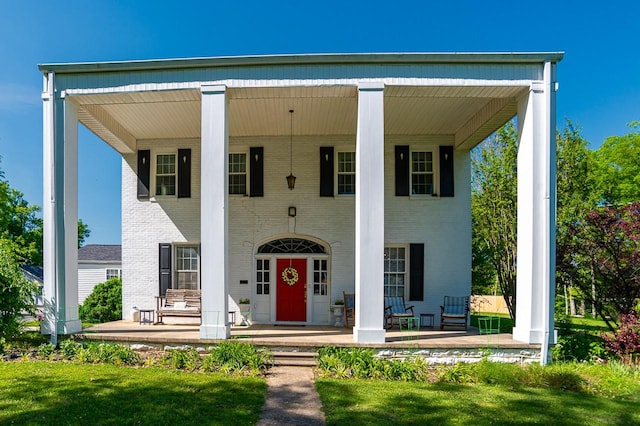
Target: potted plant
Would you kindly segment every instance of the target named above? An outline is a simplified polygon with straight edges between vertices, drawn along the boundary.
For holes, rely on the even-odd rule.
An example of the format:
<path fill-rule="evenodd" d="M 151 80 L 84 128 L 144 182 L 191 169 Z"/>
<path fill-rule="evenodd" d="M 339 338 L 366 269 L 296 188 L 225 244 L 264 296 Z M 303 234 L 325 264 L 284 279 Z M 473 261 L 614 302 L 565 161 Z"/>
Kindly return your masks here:
<path fill-rule="evenodd" d="M 237 319 L 238 325 L 250 325 L 250 316 L 251 312 L 250 299 L 248 298 L 240 298 L 238 301 L 238 306 L 240 311 Z"/>
<path fill-rule="evenodd" d="M 335 321 L 334 326 L 339 327 L 343 326 L 342 318 L 344 313 L 344 300 L 342 299 L 336 299 L 331 307 L 332 310 L 335 317 Z"/>

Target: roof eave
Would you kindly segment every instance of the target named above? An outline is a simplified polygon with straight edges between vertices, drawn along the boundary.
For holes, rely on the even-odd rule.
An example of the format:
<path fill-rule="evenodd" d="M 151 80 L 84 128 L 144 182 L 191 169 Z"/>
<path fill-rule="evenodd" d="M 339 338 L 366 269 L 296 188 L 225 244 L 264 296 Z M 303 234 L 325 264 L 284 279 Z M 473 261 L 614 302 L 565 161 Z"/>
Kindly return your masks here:
<path fill-rule="evenodd" d="M 450 63 L 484 63 L 488 64 L 503 63 L 533 63 L 558 62 L 563 59 L 564 52 L 461 52 L 439 53 L 376 53 L 320 54 L 272 55 L 236 56 L 168 59 L 156 60 L 142 60 L 102 62 L 38 64 L 38 68 L 43 73 L 80 73 L 130 71 L 140 71 L 156 69 L 175 69 L 244 66 L 285 65 L 320 65 L 343 64 L 380 64 L 384 63 L 405 64 Z"/>

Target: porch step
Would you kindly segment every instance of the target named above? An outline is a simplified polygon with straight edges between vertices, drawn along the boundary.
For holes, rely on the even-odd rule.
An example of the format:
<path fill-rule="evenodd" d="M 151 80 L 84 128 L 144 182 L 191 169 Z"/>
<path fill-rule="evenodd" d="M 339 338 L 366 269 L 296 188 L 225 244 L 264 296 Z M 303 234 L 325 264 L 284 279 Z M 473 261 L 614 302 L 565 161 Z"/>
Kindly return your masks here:
<path fill-rule="evenodd" d="M 316 359 L 317 353 L 313 352 L 299 352 L 277 351 L 272 352 L 274 359 L 274 365 L 281 366 L 309 366 L 313 367 L 317 365 Z"/>

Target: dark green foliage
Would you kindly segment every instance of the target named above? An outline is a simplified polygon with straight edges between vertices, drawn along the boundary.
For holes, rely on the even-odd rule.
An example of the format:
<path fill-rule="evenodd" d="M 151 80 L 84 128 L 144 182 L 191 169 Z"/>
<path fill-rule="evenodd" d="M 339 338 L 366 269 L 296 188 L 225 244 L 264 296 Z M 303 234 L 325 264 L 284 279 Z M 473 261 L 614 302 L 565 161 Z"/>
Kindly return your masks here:
<path fill-rule="evenodd" d="M 84 304 L 80 306 L 80 317 L 83 322 L 97 323 L 101 323 L 119 320 L 122 318 L 122 284 L 120 278 L 113 278 L 105 282 L 96 285 L 92 293 L 85 299 Z"/>
<path fill-rule="evenodd" d="M 19 267 L 16 251 L 16 244 L 9 240 L 0 237 L 0 352 L 2 352 L 3 342 L 17 336 L 21 330 L 21 325 L 22 313 L 26 311 L 32 315 L 35 315 L 35 309 L 33 296 L 37 290 L 36 286 L 24 277 Z"/>

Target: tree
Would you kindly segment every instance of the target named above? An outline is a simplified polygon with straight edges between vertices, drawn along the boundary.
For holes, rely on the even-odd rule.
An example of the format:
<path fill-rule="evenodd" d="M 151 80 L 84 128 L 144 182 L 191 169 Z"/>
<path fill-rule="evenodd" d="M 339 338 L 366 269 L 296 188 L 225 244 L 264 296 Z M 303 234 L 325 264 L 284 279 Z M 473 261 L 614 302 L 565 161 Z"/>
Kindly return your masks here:
<path fill-rule="evenodd" d="M 613 331 L 620 315 L 633 313 L 640 297 L 640 201 L 620 207 L 612 206 L 598 208 L 588 213 L 583 222 L 576 224 L 570 231 L 575 235 L 571 251 L 574 255 L 574 263 L 579 264 L 587 258 L 590 262 L 594 285 L 592 293 L 591 281 L 583 279 L 573 280 L 581 288 L 584 294 L 591 294 L 593 303 L 598 313 Z"/>
<path fill-rule="evenodd" d="M 83 222 L 81 218 L 78 221 L 78 248 L 81 248 L 84 244 L 86 240 L 90 235 L 91 234 L 91 230 L 89 229 L 88 225 Z"/>
<path fill-rule="evenodd" d="M 589 259 L 576 263 L 575 253 L 571 251 L 576 243 L 576 234 L 570 231 L 578 226 L 589 211 L 595 208 L 596 196 L 593 191 L 593 183 L 590 173 L 590 152 L 587 147 L 588 143 L 580 134 L 580 130 L 575 127 L 571 121 L 567 120 L 566 126 L 562 131 L 557 133 L 556 141 L 557 145 L 557 201 L 556 244 L 557 294 L 563 294 L 565 301 L 565 314 L 576 314 L 574 296 L 580 296 L 572 282 L 576 279 L 590 279 Z"/>
<path fill-rule="evenodd" d="M 23 312 L 25 312 L 35 315 L 34 295 L 37 289 L 36 285 L 27 280 L 22 273 L 19 267 L 19 260 L 17 254 L 19 251 L 14 241 L 0 237 L 0 352 L 4 341 L 17 335 L 20 331 L 20 323 Z"/>
<path fill-rule="evenodd" d="M 0 168 L 0 237 L 17 243 L 11 247 L 15 250 L 18 263 L 27 263 L 39 265 L 42 263 L 42 220 L 38 217 L 39 207 L 29 205 L 27 201 L 23 199 L 23 193 L 10 187 L 9 183 L 5 180 L 3 171 Z"/>
<path fill-rule="evenodd" d="M 603 204 L 619 204 L 640 201 L 640 122 L 636 121 L 629 124 L 631 132 L 622 136 L 613 136 L 607 137 L 600 148 L 593 153 L 593 160 L 594 166 L 592 171 L 596 188 L 600 199 L 597 200 Z"/>
<path fill-rule="evenodd" d="M 516 229 L 517 212 L 516 208 L 517 196 L 517 134 L 513 122 L 509 122 L 472 152 L 472 206 L 474 271 L 484 271 L 486 277 L 492 275 L 486 273 L 486 264 L 482 266 L 481 261 L 488 261 L 493 267 L 499 288 L 505 299 L 511 318 L 515 319 L 516 309 L 516 254 L 517 242 Z"/>

